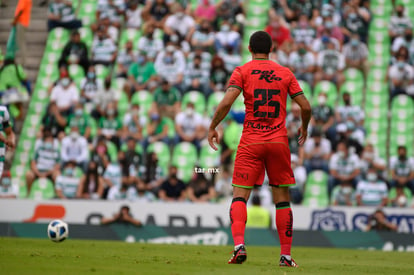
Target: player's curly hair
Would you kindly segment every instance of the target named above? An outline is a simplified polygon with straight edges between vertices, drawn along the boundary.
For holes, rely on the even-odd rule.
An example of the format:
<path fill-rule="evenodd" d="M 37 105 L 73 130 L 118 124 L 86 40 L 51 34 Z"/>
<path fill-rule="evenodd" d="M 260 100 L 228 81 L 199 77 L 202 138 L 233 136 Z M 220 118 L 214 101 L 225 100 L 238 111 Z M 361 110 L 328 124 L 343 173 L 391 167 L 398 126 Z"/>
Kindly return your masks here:
<path fill-rule="evenodd" d="M 269 54 L 271 50 L 272 44 L 272 40 L 270 36 L 267 32 L 263 31 L 257 31 L 252 34 L 250 38 L 249 43 L 250 48 L 253 53 L 258 53 Z"/>

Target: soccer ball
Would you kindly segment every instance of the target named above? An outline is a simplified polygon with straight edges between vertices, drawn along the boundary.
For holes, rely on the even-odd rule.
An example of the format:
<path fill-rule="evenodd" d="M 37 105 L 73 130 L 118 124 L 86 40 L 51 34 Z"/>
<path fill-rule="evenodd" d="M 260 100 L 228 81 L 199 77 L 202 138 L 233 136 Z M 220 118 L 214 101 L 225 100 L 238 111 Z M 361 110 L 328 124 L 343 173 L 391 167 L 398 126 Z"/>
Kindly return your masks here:
<path fill-rule="evenodd" d="M 54 220 L 49 223 L 47 231 L 49 239 L 55 242 L 61 242 L 65 240 L 68 236 L 69 232 L 67 223 L 64 222 L 60 220 Z"/>

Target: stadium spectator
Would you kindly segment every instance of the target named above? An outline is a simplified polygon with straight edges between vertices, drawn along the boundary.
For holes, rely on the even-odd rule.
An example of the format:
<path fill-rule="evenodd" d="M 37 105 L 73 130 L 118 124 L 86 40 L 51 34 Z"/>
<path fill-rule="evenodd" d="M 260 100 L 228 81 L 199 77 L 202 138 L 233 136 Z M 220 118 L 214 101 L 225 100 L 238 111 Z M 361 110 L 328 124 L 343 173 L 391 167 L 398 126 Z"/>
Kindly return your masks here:
<path fill-rule="evenodd" d="M 395 96 L 399 94 L 407 94 L 408 90 L 406 89 L 410 86 L 414 84 L 414 67 L 408 64 L 408 56 L 400 54 L 396 56 L 396 63 L 390 66 L 388 72 L 388 78 L 390 83 L 391 99 Z"/>
<path fill-rule="evenodd" d="M 202 68 L 202 59 L 200 55 L 195 55 L 193 61 L 188 63 L 185 75 L 184 82 L 184 87 L 185 85 L 184 91 L 188 91 L 192 90 L 201 91 L 207 98 L 210 93 L 209 84 L 210 75 L 209 74 L 209 70 Z"/>
<path fill-rule="evenodd" d="M 341 45 L 339 41 L 335 38 L 330 36 L 331 34 L 329 30 L 326 29 L 322 31 L 322 35 L 321 36 L 314 39 L 311 45 L 311 49 L 317 57 L 318 55 L 321 51 L 327 50 L 330 43 L 332 43 L 333 47 L 336 51 L 340 51 L 341 47 Z"/>
<path fill-rule="evenodd" d="M 67 72 L 61 72 L 59 80 L 56 85 L 52 88 L 50 98 L 51 103 L 55 103 L 58 110 L 62 115 L 66 116 L 70 115 L 73 111 L 74 106 L 79 102 L 79 90 L 74 82 L 72 81 Z"/>
<path fill-rule="evenodd" d="M 224 200 L 231 198 L 233 190 L 232 189 L 232 175 L 229 170 L 228 166 L 224 166 L 224 167 L 220 174 L 220 178 L 216 181 L 215 186 L 216 193 L 219 200 L 223 199 Z"/>
<path fill-rule="evenodd" d="M 246 224 L 246 228 L 267 228 L 267 229 L 271 227 L 271 215 L 268 209 L 264 208 L 262 205 L 260 196 L 256 195 L 252 197 L 252 205 L 247 208 L 247 213 L 248 219 Z"/>
<path fill-rule="evenodd" d="M 179 92 L 176 88 L 171 86 L 171 85 L 168 81 L 164 79 L 161 83 L 161 87 L 157 88 L 154 92 L 154 102 L 150 109 L 159 109 L 159 113 L 163 116 L 170 117 L 168 118 L 174 119 L 176 114 L 180 111 L 180 103 L 181 97 Z"/>
<path fill-rule="evenodd" d="M 123 15 L 123 11 L 120 6 L 117 5 L 114 0 L 107 0 L 103 1 L 99 1 L 98 6 L 96 13 L 96 18 L 97 20 L 105 18 L 109 19 L 111 25 L 117 28 L 120 28 Z"/>
<path fill-rule="evenodd" d="M 350 152 L 345 142 L 342 141 L 338 143 L 336 153 L 334 153 L 330 159 L 329 165 L 329 169 L 328 192 L 330 196 L 334 187 L 340 184 L 345 181 L 351 183 L 353 187 L 356 187 L 360 173 L 360 161 L 359 157 L 355 154 Z"/>
<path fill-rule="evenodd" d="M 328 15 L 328 16 L 323 17 L 323 24 L 320 25 L 317 29 L 317 37 L 321 37 L 323 33 L 325 33 L 330 37 L 336 39 L 342 46 L 344 38 L 341 28 L 335 23 L 332 15 Z"/>
<path fill-rule="evenodd" d="M 241 55 L 232 47 L 226 47 L 225 50 L 219 51 L 218 54 L 224 61 L 225 66 L 228 71 L 233 71 L 236 67 L 240 65 L 242 60 Z"/>
<path fill-rule="evenodd" d="M 150 111 L 150 119 L 147 125 L 147 136 L 144 141 L 144 148 L 147 148 L 148 145 L 155 142 L 160 141 L 165 142 L 163 143 L 169 144 L 170 140 L 168 135 L 169 133 L 169 127 L 167 122 L 167 118 L 163 116 L 158 112 L 157 108 L 155 108 Z"/>
<path fill-rule="evenodd" d="M 320 128 L 313 128 L 311 138 L 307 140 L 304 146 L 304 165 L 306 168 L 307 174 L 314 170 L 322 170 L 329 173 L 329 161 L 331 154 L 332 150 L 330 141 L 322 136 L 323 134 Z"/>
<path fill-rule="evenodd" d="M 231 25 L 229 21 L 226 20 L 222 22 L 220 26 L 220 30 L 215 34 L 215 48 L 216 52 L 220 53 L 221 52 L 228 52 L 231 48 L 232 52 L 238 53 L 240 52 L 240 48 L 241 38 L 239 33 L 233 30 Z"/>
<path fill-rule="evenodd" d="M 77 127 L 77 128 L 79 132 L 80 136 L 84 137 L 87 141 L 91 141 L 91 125 L 90 120 L 93 119 L 89 117 L 86 113 L 83 108 L 83 104 L 79 102 L 75 107 L 73 114 L 69 115 L 68 119 L 66 120 L 68 121 L 67 126 L 70 127 Z"/>
<path fill-rule="evenodd" d="M 110 38 L 102 27 L 99 27 L 96 33 L 97 35 L 93 41 L 92 48 L 92 56 L 91 61 L 94 65 L 101 64 L 107 66 L 109 66 L 113 64 L 116 58 L 117 54 L 117 48 L 113 40 Z"/>
<path fill-rule="evenodd" d="M 77 191 L 80 180 L 80 176 L 76 169 L 76 161 L 68 161 L 63 167 L 62 173 L 56 178 L 55 187 L 55 192 L 57 197 L 61 199 L 72 199 L 76 198 Z"/>
<path fill-rule="evenodd" d="M 386 165 L 386 161 L 379 156 L 376 152 L 374 147 L 373 144 L 369 143 L 364 146 L 364 147 L 363 151 L 361 155 L 361 173 L 365 176 L 368 170 L 368 167 L 373 167 L 377 170 L 378 174 L 378 175 L 381 179 L 385 179 Z"/>
<path fill-rule="evenodd" d="M 102 88 L 95 94 L 94 98 L 94 102 L 95 108 L 92 113 L 92 116 L 98 121 L 101 117 L 106 116 L 108 108 L 111 103 L 113 109 L 117 104 L 118 99 L 116 93 L 116 91 L 110 86 L 112 86 L 112 82 L 110 77 L 107 77 L 104 82 L 104 84 Z"/>
<path fill-rule="evenodd" d="M 315 83 L 316 83 L 322 80 L 326 80 L 334 82 L 337 86 L 338 90 L 342 84 L 345 80 L 343 73 L 343 69 L 345 68 L 345 59 L 342 53 L 335 49 L 335 46 L 333 42 L 329 41 L 327 44 L 327 49 L 323 50 L 318 54 L 317 61 L 317 71 L 315 75 Z"/>
<path fill-rule="evenodd" d="M 85 76 L 81 81 L 79 86 L 81 91 L 80 95 L 80 99 L 81 103 L 88 103 L 93 102 L 95 97 L 98 92 L 98 91 L 103 89 L 101 81 L 97 79 L 95 67 L 93 65 L 88 67 L 88 70 Z"/>
<path fill-rule="evenodd" d="M 277 46 L 273 47 L 273 52 L 270 53 L 270 60 L 274 61 L 281 65 L 286 66 L 290 65 L 289 64 L 289 57 L 291 52 L 295 49 L 296 45 L 293 40 L 291 38 L 287 40 L 280 46 Z"/>
<path fill-rule="evenodd" d="M 118 161 L 120 165 L 121 173 L 120 171 L 121 177 L 121 182 L 125 184 L 133 184 L 134 180 L 138 178 L 141 167 L 143 163 L 142 154 L 137 148 L 137 144 L 134 138 L 129 137 L 126 142 L 126 149 L 118 152 Z"/>
<path fill-rule="evenodd" d="M 405 207 L 409 207 L 410 198 L 412 197 L 411 192 L 407 187 L 401 185 L 397 185 L 396 187 L 391 188 L 388 199 L 389 203 L 390 206 L 395 207 L 399 207 L 403 208 Z"/>
<path fill-rule="evenodd" d="M 175 119 L 175 128 L 177 135 L 177 143 L 184 141 L 193 143 L 199 150 L 201 141 L 205 136 L 206 132 L 204 127 L 202 126 L 203 122 L 203 117 L 194 110 L 194 103 L 190 102 L 186 105 L 186 109 L 179 113 L 177 115 Z"/>
<path fill-rule="evenodd" d="M 77 198 L 86 199 L 101 199 L 104 191 L 104 182 L 102 176 L 98 172 L 98 164 L 94 161 L 90 161 L 88 164 L 88 168 L 85 175 L 81 177 L 77 191 Z"/>
<path fill-rule="evenodd" d="M 135 103 L 134 102 L 131 106 L 130 110 L 124 115 L 123 119 L 121 136 L 123 141 L 127 140 L 128 137 L 130 137 L 137 141 L 141 141 L 143 137 L 142 131 L 145 126 L 146 126 L 147 122 L 147 118 L 145 115 L 141 115 L 140 113 L 140 109 L 139 104 Z"/>
<path fill-rule="evenodd" d="M 188 199 L 192 202 L 196 203 L 205 202 L 213 202 L 216 198 L 216 192 L 214 188 L 214 186 L 211 181 L 207 179 L 203 173 L 197 173 L 188 185 L 187 189 Z"/>
<path fill-rule="evenodd" d="M 113 142 L 119 150 L 121 144 L 120 143 L 120 137 L 121 133 L 122 125 L 121 121 L 117 114 L 116 105 L 112 103 L 109 103 L 106 108 L 106 112 L 104 116 L 101 116 L 98 122 L 98 135 L 103 136 L 109 141 Z"/>
<path fill-rule="evenodd" d="M 409 55 L 409 63 L 414 66 L 414 47 L 413 30 L 411 29 L 406 29 L 404 36 L 400 36 L 395 39 L 392 44 L 391 49 L 393 54 L 396 54 L 401 48 L 405 48 L 408 49 Z"/>
<path fill-rule="evenodd" d="M 305 188 L 307 178 L 307 174 L 306 169 L 305 167 L 299 164 L 299 159 L 297 155 L 293 154 L 291 154 L 291 164 L 292 170 L 294 174 L 296 182 L 296 185 L 289 187 L 290 198 L 292 203 L 299 204 L 302 202 L 304 190 Z"/>
<path fill-rule="evenodd" d="M 315 59 L 313 54 L 307 50 L 306 44 L 303 42 L 299 42 L 297 45 L 297 50 L 290 53 L 289 58 L 289 66 L 292 71 L 295 75 L 298 80 L 304 80 L 312 86 L 313 82 L 313 77 L 315 70 Z"/>
<path fill-rule="evenodd" d="M 132 186 L 127 184 L 123 184 L 119 185 L 114 185 L 109 188 L 108 194 L 106 199 L 110 201 L 112 201 L 117 200 L 115 201 L 123 200 L 127 200 L 131 201 L 135 200 L 136 196 L 136 192 L 135 187 Z"/>
<path fill-rule="evenodd" d="M 14 119 L 19 120 L 24 118 L 25 113 L 24 103 L 29 100 L 29 96 L 28 91 L 24 84 L 28 84 L 27 76 L 21 65 L 16 64 L 14 58 L 6 55 L 6 59 L 5 59 L 2 67 L 0 67 L 0 99 L 3 105 L 16 105 L 19 111 L 19 115 Z"/>
<path fill-rule="evenodd" d="M 362 41 L 366 43 L 368 32 L 368 25 L 371 19 L 371 15 L 369 10 L 363 6 L 359 6 L 360 1 L 356 0 L 347 2 L 343 9 L 343 24 L 342 31 L 345 36 L 345 41 L 349 40 L 352 33 L 356 33 L 360 36 Z"/>
<path fill-rule="evenodd" d="M 343 54 L 345 58 L 346 68 L 355 68 L 361 70 L 366 76 L 368 70 L 367 65 L 368 49 L 365 43 L 361 42 L 358 34 L 351 34 L 351 38 L 348 43 L 344 45 L 343 50 Z"/>
<path fill-rule="evenodd" d="M 332 108 L 333 107 L 328 106 L 327 103 L 327 94 L 323 92 L 322 92 L 318 94 L 317 99 L 317 105 L 312 108 L 312 117 L 311 124 L 312 122 L 312 127 L 320 127 L 323 133 L 326 133 L 328 139 L 332 141 L 333 140 L 334 140 L 335 133 L 330 133 L 328 130 L 332 129 L 333 124 L 334 126 L 335 120 L 334 112 Z"/>
<path fill-rule="evenodd" d="M 79 64 L 83 69 L 86 75 L 87 74 L 89 66 L 88 50 L 88 46 L 82 41 L 81 42 L 80 34 L 78 30 L 74 30 L 71 34 L 70 39 L 64 47 L 58 63 L 59 68 L 63 66 L 67 66 L 71 64 Z"/>
<path fill-rule="evenodd" d="M 52 0 L 49 4 L 48 19 L 47 25 L 48 27 L 48 32 L 57 27 L 61 27 L 67 29 L 71 29 L 69 30 L 76 29 L 82 27 L 82 21 L 77 19 L 71 1 L 63 0 Z"/>
<path fill-rule="evenodd" d="M 111 160 L 110 158 L 108 146 L 105 137 L 101 136 L 99 136 L 96 141 L 96 142 L 93 146 L 90 160 L 95 162 L 97 164 L 98 168 L 98 172 L 101 176 L 103 173 L 105 168 Z"/>
<path fill-rule="evenodd" d="M 101 224 L 104 225 L 115 223 L 126 224 L 131 224 L 137 227 L 141 227 L 142 225 L 141 221 L 138 220 L 134 218 L 130 212 L 130 208 L 127 206 L 122 206 L 119 212 L 113 215 L 113 217 L 109 218 L 102 218 L 101 220 Z"/>
<path fill-rule="evenodd" d="M 216 7 L 210 0 L 201 0 L 203 1 L 199 1 L 197 6 L 194 11 L 194 17 L 197 18 L 201 19 L 206 20 L 211 23 L 215 21 L 217 16 Z"/>
<path fill-rule="evenodd" d="M 294 24 L 294 26 L 291 31 L 292 36 L 296 44 L 297 43 L 304 43 L 305 46 L 311 44 L 316 37 L 316 32 L 315 28 L 311 25 L 308 18 L 305 14 L 301 14 L 297 23 Z"/>
<path fill-rule="evenodd" d="M 214 91 L 223 91 L 226 85 L 228 77 L 229 77 L 229 72 L 226 70 L 224 62 L 222 58 L 216 55 L 217 56 L 214 56 L 211 62 L 210 79 L 210 88 Z"/>
<path fill-rule="evenodd" d="M 215 42 L 215 35 L 212 29 L 210 22 L 206 20 L 202 20 L 197 27 L 197 28 L 191 36 L 191 44 L 192 48 L 199 47 L 204 51 L 208 51 L 212 50 Z"/>
<path fill-rule="evenodd" d="M 162 29 L 166 20 L 168 16 L 167 16 L 170 12 L 170 8 L 166 0 L 154 0 L 156 1 L 149 2 L 147 2 L 151 4 L 148 4 L 144 11 L 145 13 L 149 13 L 151 18 L 151 21 L 153 21 L 156 28 L 158 28 Z"/>
<path fill-rule="evenodd" d="M 301 165 L 303 163 L 302 154 L 303 151 L 301 146 L 300 148 L 297 143 L 298 133 L 298 131 L 301 125 L 301 114 L 299 105 L 294 102 L 292 102 L 291 107 L 291 112 L 287 115 L 286 120 L 286 125 L 288 138 L 290 147 L 291 153 L 296 154 L 300 156 L 300 163 Z"/>
<path fill-rule="evenodd" d="M 35 147 L 35 151 L 34 156 L 30 163 L 30 169 L 26 173 L 27 195 L 29 195 L 31 190 L 32 183 L 39 178 L 48 178 L 54 182 L 54 181 L 60 172 L 60 157 L 59 142 L 53 138 L 51 131 L 47 129 L 43 130 L 43 135 L 42 139 L 36 141 Z"/>
<path fill-rule="evenodd" d="M 138 0 L 130 0 L 128 4 L 128 8 L 126 9 L 125 16 L 126 28 L 140 29 L 143 23 L 143 19 L 142 16 L 143 12 L 143 8 L 140 4 Z"/>
<path fill-rule="evenodd" d="M 369 167 L 365 177 L 365 179 L 359 181 L 356 188 L 356 200 L 358 206 L 371 206 L 382 207 L 387 205 L 388 201 L 388 189 L 386 183 L 378 178 L 377 170 L 373 167 Z"/>
<path fill-rule="evenodd" d="M 26 32 L 30 24 L 30 20 L 32 7 L 32 0 L 18 0 L 12 23 L 12 26 L 16 26 L 16 36 L 17 42 L 18 52 L 21 58 L 21 62 L 20 62 L 23 66 L 26 64 L 27 52 L 26 36 Z"/>
<path fill-rule="evenodd" d="M 155 195 L 156 193 L 157 195 L 161 185 L 165 179 L 164 174 L 162 169 L 159 165 L 158 157 L 156 153 L 151 151 L 152 152 L 148 152 L 146 159 L 146 163 L 145 164 L 140 172 L 140 177 L 141 181 L 145 184 L 147 190 L 152 191 Z"/>
<path fill-rule="evenodd" d="M 19 188 L 16 184 L 12 184 L 11 178 L 10 171 L 5 171 L 2 176 L 0 183 L 0 199 L 6 199 L 17 198 L 19 195 Z"/>
<path fill-rule="evenodd" d="M 188 41 L 191 39 L 190 34 L 193 33 L 196 24 L 193 18 L 185 13 L 184 7 L 179 3 L 177 2 L 173 4 L 172 3 L 171 8 L 172 14 L 168 16 L 165 22 L 164 27 L 164 37 L 165 35 L 164 41 L 167 41 L 169 37 L 175 34 L 179 35 L 180 39 L 184 39 Z"/>
<path fill-rule="evenodd" d="M 119 29 L 115 25 L 111 23 L 110 18 L 105 14 L 103 14 L 97 22 L 96 24 L 92 24 L 90 27 L 93 33 L 98 33 L 96 32 L 101 31 L 106 35 L 104 36 L 108 38 L 115 42 L 118 40 L 119 33 Z"/>
<path fill-rule="evenodd" d="M 162 184 L 158 193 L 158 195 L 159 199 L 166 202 L 171 201 L 184 201 L 186 198 L 186 186 L 182 180 L 177 178 L 177 169 L 174 165 L 169 168 L 169 173 L 168 177 Z"/>
<path fill-rule="evenodd" d="M 60 141 L 65 135 L 65 128 L 67 124 L 67 120 L 59 111 L 56 105 L 56 103 L 52 102 L 49 105 L 47 110 L 42 118 L 41 123 L 40 130 L 38 136 L 40 137 L 42 136 L 45 129 L 50 129 L 51 133 L 54 138 L 58 138 Z"/>
<path fill-rule="evenodd" d="M 279 47 L 283 45 L 285 41 L 286 41 L 291 38 L 291 36 L 289 28 L 285 27 L 283 23 L 284 23 L 282 18 L 280 16 L 276 15 L 275 16 L 271 16 L 269 19 L 269 25 L 266 26 L 265 30 L 271 37 L 275 47 Z"/>
<path fill-rule="evenodd" d="M 348 149 L 351 153 L 356 153 L 359 157 L 363 151 L 363 147 L 358 138 L 360 135 L 360 131 L 358 128 L 357 133 L 359 133 L 355 136 L 353 136 L 353 132 L 357 129 L 353 123 L 349 121 L 348 123 L 343 123 L 339 124 L 336 128 L 336 135 L 334 140 L 332 144 L 333 144 L 333 148 L 337 148 L 337 145 L 342 142 L 343 142 L 347 143 Z M 347 128 L 350 127 L 349 129 Z"/>
<path fill-rule="evenodd" d="M 411 18 L 405 14 L 405 9 L 404 5 L 400 4 L 395 7 L 395 14 L 392 15 L 389 22 L 389 35 L 392 40 L 393 40 L 398 37 L 403 36 L 404 36 L 406 30 L 408 29 L 412 29 L 413 27 L 413 22 Z"/>
<path fill-rule="evenodd" d="M 85 137 L 80 135 L 79 129 L 76 125 L 71 127 L 70 128 L 70 132 L 67 136 L 62 139 L 61 144 L 61 160 L 64 166 L 66 162 L 75 161 L 78 166 L 85 170 L 86 170 L 89 157 L 88 141 Z"/>
<path fill-rule="evenodd" d="M 129 85 L 132 85 L 130 90 L 137 91 L 144 90 L 148 90 L 153 91 L 157 86 L 158 75 L 157 76 L 153 61 L 149 59 L 146 53 L 141 51 L 138 55 L 135 62 L 132 63 L 128 70 L 127 74 L 129 82 Z"/>
<path fill-rule="evenodd" d="M 354 206 L 356 203 L 356 195 L 351 183 L 348 181 L 342 181 L 340 185 L 334 188 L 332 193 L 332 197 L 331 202 L 332 200 L 332 205 L 337 206 Z"/>
<path fill-rule="evenodd" d="M 373 214 L 368 217 L 367 226 L 365 230 L 368 231 L 397 231 L 398 229 L 397 225 L 394 224 L 388 221 L 386 216 L 383 210 L 379 209 L 378 209 Z"/>
<path fill-rule="evenodd" d="M 243 3 L 242 1 L 232 0 L 228 0 L 224 1 L 220 1 L 218 2 L 216 7 L 217 15 L 217 21 L 224 20 L 230 20 L 232 24 L 233 24 L 236 18 L 240 15 L 244 16 L 245 12 L 244 13 Z"/>
<path fill-rule="evenodd" d="M 156 201 L 157 198 L 156 197 L 153 193 L 147 190 L 145 183 L 141 181 L 137 181 L 136 186 L 135 184 L 136 190 L 136 196 L 133 201 L 145 203 Z"/>
<path fill-rule="evenodd" d="M 117 77 L 123 78 L 127 78 L 127 73 L 131 65 L 132 64 L 136 61 L 137 57 L 136 53 L 133 48 L 133 42 L 130 40 L 125 43 L 125 44 L 124 48 L 120 50 L 117 56 L 117 62 L 116 62 L 118 67 L 117 70 Z"/>
<path fill-rule="evenodd" d="M 408 187 L 414 195 L 414 158 L 407 155 L 407 150 L 406 146 L 400 145 L 402 146 L 398 146 L 397 152 L 397 156 L 391 157 L 390 161 L 391 179 L 391 187 L 401 186 Z"/>
<path fill-rule="evenodd" d="M 157 74 L 161 77 L 165 79 L 175 87 L 179 89 L 181 87 L 184 75 L 186 62 L 185 61 L 184 53 L 169 42 L 164 50 L 160 51 L 157 56 L 154 63 Z"/>
<path fill-rule="evenodd" d="M 363 110 L 362 111 L 361 106 L 353 104 L 351 95 L 349 92 L 345 92 L 342 94 L 343 106 L 336 107 L 336 121 L 338 124 L 343 123 L 350 121 L 354 123 L 356 127 L 363 127 L 364 117 L 365 119 L 365 114 Z"/>
<path fill-rule="evenodd" d="M 318 7 L 312 3 L 314 2 L 303 0 L 290 0 L 292 1 L 284 0 L 280 0 L 279 3 L 281 7 L 282 8 L 286 18 L 289 22 L 293 21 L 297 21 L 299 17 L 301 14 L 305 14 L 309 19 L 311 18 L 313 14 L 313 10 L 317 8 Z"/>
<path fill-rule="evenodd" d="M 146 22 L 143 26 L 143 35 L 139 38 L 138 43 L 138 49 L 147 60 L 152 62 L 155 60 L 157 53 L 161 51 L 163 49 L 164 43 L 163 45 L 163 40 L 157 37 L 154 37 L 155 28 L 154 24 L 150 22 Z"/>

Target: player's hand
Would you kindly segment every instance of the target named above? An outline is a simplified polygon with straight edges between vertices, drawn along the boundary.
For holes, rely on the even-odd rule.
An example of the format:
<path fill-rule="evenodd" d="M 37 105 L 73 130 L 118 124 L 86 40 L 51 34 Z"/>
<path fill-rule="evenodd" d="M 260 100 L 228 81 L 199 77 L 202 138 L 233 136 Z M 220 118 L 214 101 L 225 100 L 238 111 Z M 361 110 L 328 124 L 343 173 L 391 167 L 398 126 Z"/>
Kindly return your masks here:
<path fill-rule="evenodd" d="M 219 143 L 219 139 L 218 132 L 214 129 L 209 129 L 208 134 L 208 140 L 210 147 L 214 149 L 216 151 L 218 150 L 217 146 L 214 144 L 218 144 Z"/>
<path fill-rule="evenodd" d="M 298 142 L 301 147 L 306 141 L 308 133 L 307 134 L 307 129 L 299 128 L 298 133 L 299 131 L 299 137 Z"/>
<path fill-rule="evenodd" d="M 10 140 L 6 140 L 5 143 L 8 147 L 10 149 L 14 149 L 15 145 L 14 141 Z"/>

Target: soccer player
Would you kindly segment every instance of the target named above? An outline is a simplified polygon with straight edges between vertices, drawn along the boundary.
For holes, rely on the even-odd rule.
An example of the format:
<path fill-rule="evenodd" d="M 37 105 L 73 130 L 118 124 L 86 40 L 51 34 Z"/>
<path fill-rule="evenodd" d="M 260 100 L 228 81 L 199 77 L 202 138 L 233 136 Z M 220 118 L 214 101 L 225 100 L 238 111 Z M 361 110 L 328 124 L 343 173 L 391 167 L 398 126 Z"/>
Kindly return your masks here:
<path fill-rule="evenodd" d="M 4 165 L 6 150 L 6 146 L 10 148 L 11 149 L 13 149 L 15 144 L 15 136 L 11 126 L 9 122 L 10 122 L 10 115 L 6 107 L 1 105 L 0 106 L 0 132 L 4 132 L 6 134 L 6 138 L 3 134 L 0 134 L 0 179 L 3 173 Z"/>
<path fill-rule="evenodd" d="M 297 267 L 296 263 L 291 257 L 292 232 L 293 220 L 292 211 L 290 207 L 289 186 L 296 184 L 291 167 L 290 152 L 285 124 L 286 112 L 286 102 L 288 94 L 301 108 L 302 124 L 300 128 L 298 142 L 302 146 L 306 140 L 308 124 L 311 116 L 311 107 L 292 72 L 288 69 L 268 59 L 272 48 L 272 39 L 265 31 L 257 31 L 250 36 L 249 47 L 253 60 L 235 69 L 229 81 L 225 96 L 218 106 L 209 128 L 208 139 L 210 146 L 217 151 L 216 143 L 220 142 L 218 133 L 215 129 L 227 114 L 236 98 L 243 92 L 246 111 L 243 131 L 236 157 L 232 182 L 233 188 L 233 198 L 230 211 L 231 228 L 235 246 L 233 255 L 228 264 L 242 264 L 247 258 L 244 237 L 247 216 L 246 203 L 254 185 L 262 185 L 266 171 L 269 178 L 269 183 L 272 187 L 273 200 L 276 207 L 276 224 L 281 246 L 280 266 Z"/>

